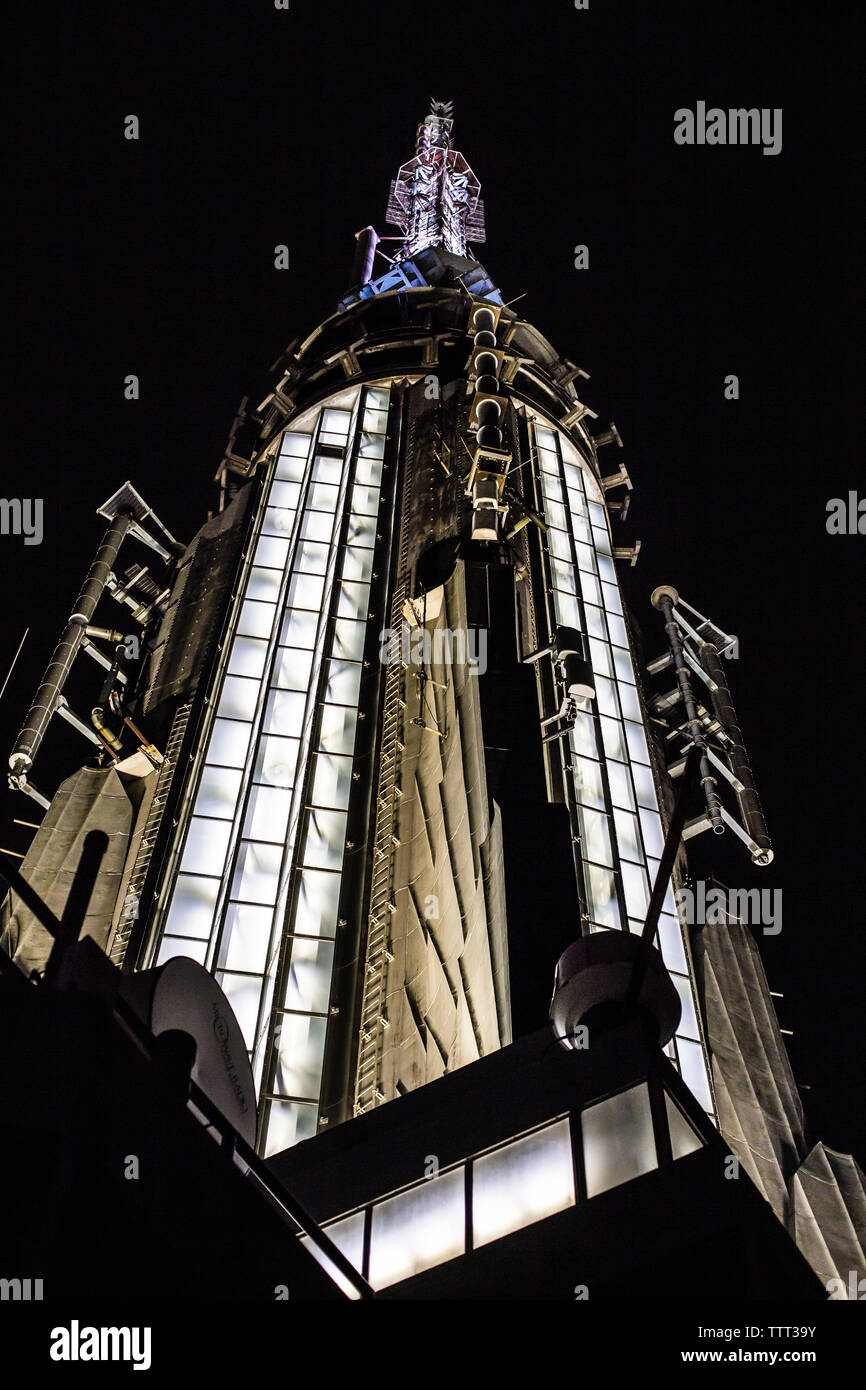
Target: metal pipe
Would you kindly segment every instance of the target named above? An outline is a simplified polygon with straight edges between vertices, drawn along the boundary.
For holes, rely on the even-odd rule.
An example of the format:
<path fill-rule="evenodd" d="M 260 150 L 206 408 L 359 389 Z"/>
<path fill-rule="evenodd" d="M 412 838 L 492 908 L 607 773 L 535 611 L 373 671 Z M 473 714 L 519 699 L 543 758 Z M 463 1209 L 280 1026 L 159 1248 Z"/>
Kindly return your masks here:
<path fill-rule="evenodd" d="M 101 649 L 96 646 L 96 645 L 86 637 L 82 641 L 81 649 L 97 663 L 106 670 L 111 670 L 111 662 Z M 125 685 L 128 679 L 126 673 L 122 671 L 118 671 L 117 676 L 118 681 L 121 685 Z"/>
<path fill-rule="evenodd" d="M 55 649 L 9 759 L 11 785 L 21 790 L 20 779 L 25 778 L 37 754 L 55 708 L 96 607 L 105 590 L 106 584 L 122 542 L 132 522 L 132 518 L 124 514 L 116 517 L 105 533 L 63 633 Z"/>
<path fill-rule="evenodd" d="M 368 226 L 356 234 L 356 245 L 353 263 L 351 285 L 366 285 L 372 278 L 374 259 L 379 239 L 376 232 L 372 226 Z"/>
<path fill-rule="evenodd" d="M 651 603 L 663 613 L 677 679 L 686 712 L 691 741 L 700 751 L 700 778 L 708 814 L 714 833 L 723 834 L 725 829 L 716 782 L 707 753 L 707 745 L 694 697 L 680 629 L 673 612 L 673 606 L 678 597 L 676 591 L 668 586 L 661 586 L 652 593 Z"/>
<path fill-rule="evenodd" d="M 93 726 L 99 735 L 101 740 L 112 754 L 119 754 L 122 750 L 122 745 L 103 720 L 104 708 L 97 706 L 92 710 L 91 718 Z"/>
<path fill-rule="evenodd" d="M 85 737 L 101 748 L 101 743 L 91 728 L 70 709 L 64 696 L 59 696 L 55 705 L 55 712 Z"/>
<path fill-rule="evenodd" d="M 17 790 L 28 796 L 35 801 L 46 811 L 50 808 L 50 801 L 36 788 L 28 782 L 26 774 L 23 771 L 13 784 L 10 776 L 10 783 Z"/>
<path fill-rule="evenodd" d="M 735 790 L 744 824 L 757 848 L 758 853 L 752 852 L 753 863 L 760 866 L 768 865 L 773 859 L 772 847 L 743 736 L 734 707 L 722 662 L 714 646 L 704 642 L 699 649 L 700 662 L 715 686 L 710 693 L 715 715 L 730 740 L 726 750 L 732 771 L 740 786 Z"/>
<path fill-rule="evenodd" d="M 121 741 L 115 736 L 104 721 L 105 708 L 106 704 L 110 704 L 115 685 L 120 663 L 125 654 L 125 647 L 121 639 L 115 650 L 115 655 L 97 702 L 91 713 L 91 720 L 101 739 L 113 753 L 118 754 L 122 751 Z"/>

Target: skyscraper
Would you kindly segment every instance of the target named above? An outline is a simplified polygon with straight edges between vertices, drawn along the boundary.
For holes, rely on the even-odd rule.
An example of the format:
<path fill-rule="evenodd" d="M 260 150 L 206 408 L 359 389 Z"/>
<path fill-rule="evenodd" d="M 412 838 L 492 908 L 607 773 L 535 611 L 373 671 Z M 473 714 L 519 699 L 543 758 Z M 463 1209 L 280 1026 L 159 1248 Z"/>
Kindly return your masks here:
<path fill-rule="evenodd" d="M 811 1259 L 827 1195 L 802 1194 L 812 1179 L 833 1188 L 834 1213 L 860 1210 L 863 1180 L 852 1160 L 807 1159 L 801 1112 L 749 931 L 735 924 L 693 935 L 674 898 L 685 877 L 683 854 L 660 875 L 678 781 L 701 760 L 687 834 L 732 829 L 760 865 L 772 855 L 720 661 L 732 639 L 665 587 L 655 594 L 670 644 L 652 671 L 673 673 L 674 689 L 654 696 L 643 676 L 640 642 L 623 604 L 617 568 L 638 558 L 612 533 L 632 494 L 617 427 L 593 428 L 597 415 L 577 394 L 587 376 L 510 307 L 474 253 L 486 236 L 478 178 L 453 144 L 451 107 L 435 101 L 391 187 L 386 216 L 397 236 L 359 232 L 351 286 L 330 318 L 285 350 L 261 399 L 244 402 L 217 474 L 221 505 L 187 547 L 176 542 L 138 491 L 127 482 L 100 509 L 109 527 L 10 759 L 12 784 L 47 810 L 21 872 L 57 916 L 62 917 L 88 832 L 109 836 L 84 928 L 128 979 L 149 981 L 183 957 L 214 976 L 238 1021 L 255 1088 L 257 1150 L 291 1180 L 305 1162 L 285 1153 L 544 1030 L 558 961 L 557 1038 L 579 1053 L 584 1022 L 621 1024 L 636 1001 L 657 1018 L 666 1054 L 693 1099 L 690 1119 L 666 1082 L 636 1081 L 617 1110 L 595 1076 L 585 1083 L 597 1153 L 617 1131 L 669 1164 L 710 1143 L 708 1121 L 742 1144 L 742 1161 Z M 29 779 L 46 727 L 56 713 L 100 750 L 49 799 Z M 3 946 L 25 972 L 45 970 L 52 941 L 28 907 L 13 895 L 5 907 Z M 345 1250 L 366 1239 L 365 1273 L 381 1288 L 436 1265 L 396 1259 L 374 1280 L 361 1202 L 333 1196 L 329 1220 L 356 1206 Z M 62 691 L 78 654 L 88 653 L 105 671 L 89 722 L 71 710 Z M 654 1169 L 649 1159 L 611 1175 L 577 1181 L 585 1199 Z M 562 1122 L 537 1149 L 548 1178 L 571 1143 Z M 95 611 L 111 599 L 133 616 L 132 634 Z M 770 1131 L 765 1173 L 753 1158 L 755 1133 Z M 661 955 L 637 945 L 650 914 Z M 561 1206 L 537 1207 L 540 1221 L 577 1200 L 565 1179 Z M 149 550 L 122 570 L 118 555 L 136 543 Z M 862 1235 L 848 1240 L 844 1259 L 862 1262 Z M 571 970 L 588 986 L 575 1014 Z M 801 1229 L 792 1215 L 797 1181 Z"/>

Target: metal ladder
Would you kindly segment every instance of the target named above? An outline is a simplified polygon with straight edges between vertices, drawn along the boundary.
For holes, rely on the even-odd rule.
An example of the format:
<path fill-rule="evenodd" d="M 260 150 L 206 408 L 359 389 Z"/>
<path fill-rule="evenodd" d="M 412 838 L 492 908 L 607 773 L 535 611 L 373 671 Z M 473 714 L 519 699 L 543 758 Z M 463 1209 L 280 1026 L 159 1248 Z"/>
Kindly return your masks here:
<path fill-rule="evenodd" d="M 139 915 L 140 900 L 153 853 L 190 716 L 191 702 L 187 702 L 176 710 L 163 759 L 158 775 L 155 792 L 148 811 L 143 834 L 128 882 L 123 904 L 109 951 L 109 959 L 117 966 L 122 966 L 132 929 Z"/>
<path fill-rule="evenodd" d="M 391 913 L 395 911 L 392 892 L 395 849 L 399 843 L 395 831 L 401 795 L 400 773 L 406 705 L 404 665 L 398 660 L 388 665 L 385 681 L 373 851 L 373 860 L 354 1105 L 354 1114 L 360 1114 L 386 1099 L 378 1084 L 384 1031 L 389 1025 L 384 1009 L 388 962 L 393 958 L 389 949 Z M 397 632 L 404 620 L 402 609 L 409 592 L 408 551 L 408 528 L 401 518 L 400 545 L 396 579 L 390 605 L 390 627 Z M 409 433 L 401 512 L 405 519 L 411 487 L 415 429 L 413 422 Z"/>

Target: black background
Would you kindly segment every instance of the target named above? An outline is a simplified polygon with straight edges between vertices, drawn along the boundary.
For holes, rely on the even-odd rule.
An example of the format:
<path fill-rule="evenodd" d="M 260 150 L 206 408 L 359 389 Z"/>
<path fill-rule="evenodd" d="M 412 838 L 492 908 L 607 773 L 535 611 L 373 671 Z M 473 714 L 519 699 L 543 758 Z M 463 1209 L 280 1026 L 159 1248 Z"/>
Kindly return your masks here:
<path fill-rule="evenodd" d="M 783 889 L 783 932 L 761 944 L 797 1076 L 816 1138 L 866 1156 L 863 1074 L 862 595 L 864 537 L 826 535 L 826 502 L 862 485 L 860 370 L 854 326 L 861 299 L 858 87 L 863 81 L 852 6 L 591 2 L 587 12 L 564 0 L 514 4 L 339 4 L 294 0 L 286 13 L 269 1 L 19 8 L 6 63 L 6 266 L 11 272 L 2 495 L 44 498 L 45 534 L 40 548 L 3 536 L 2 679 L 25 627 L 31 630 L 0 706 L 4 761 L 103 529 L 94 509 L 129 477 L 180 539 L 188 540 L 217 501 L 212 481 L 239 400 L 289 341 L 329 315 L 348 283 L 354 232 L 371 221 L 383 233 L 388 182 L 411 153 L 430 96 L 455 101 L 455 141 L 483 183 L 489 243 L 478 251 L 494 280 L 560 351 L 592 374 L 580 391 L 603 425 L 616 419 L 636 493 L 622 540 L 643 539 L 640 561 L 623 581 L 652 655 L 662 647 L 661 622 L 647 602 L 653 585 L 666 581 L 741 640 L 730 676 L 777 851 L 773 868 L 756 872 L 735 846 L 702 836 L 694 866 L 734 886 Z M 676 147 L 673 112 L 701 100 L 723 107 L 783 107 L 783 152 L 771 158 L 755 147 Z M 49 793 L 87 749 L 65 725 L 48 739 L 33 780 Z M 38 819 L 33 802 L 9 794 L 0 844 L 23 852 L 30 833 L 11 818 Z M 125 374 L 140 376 L 141 400 L 124 400 Z M 291 269 L 274 270 L 274 246 L 289 245 Z M 124 140 L 124 116 L 140 117 L 141 139 Z M 740 400 L 723 399 L 726 374 L 739 376 Z M 590 269 L 574 270 L 575 245 L 589 246 Z"/>

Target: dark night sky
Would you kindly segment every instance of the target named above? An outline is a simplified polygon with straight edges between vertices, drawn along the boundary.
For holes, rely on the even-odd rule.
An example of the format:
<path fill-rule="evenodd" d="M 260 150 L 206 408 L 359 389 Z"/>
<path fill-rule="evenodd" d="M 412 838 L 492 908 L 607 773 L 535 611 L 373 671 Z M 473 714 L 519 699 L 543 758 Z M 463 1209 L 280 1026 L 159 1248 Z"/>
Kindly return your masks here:
<path fill-rule="evenodd" d="M 592 374 L 580 393 L 604 423 L 616 419 L 636 493 L 624 538 L 642 537 L 641 561 L 624 582 L 653 654 L 663 636 L 647 594 L 667 581 L 742 641 L 731 678 L 776 847 L 776 864 L 762 873 L 714 839 L 699 856 L 727 884 L 783 889 L 783 932 L 763 945 L 771 987 L 785 992 L 779 1011 L 816 1137 L 866 1159 L 866 1121 L 862 1108 L 863 1017 L 861 655 L 866 629 L 860 596 L 866 538 L 825 534 L 826 500 L 857 488 L 863 471 L 854 306 L 862 304 L 856 170 L 860 52 L 846 14 L 791 4 L 591 3 L 584 13 L 565 0 L 515 4 L 355 5 L 293 0 L 287 13 L 265 0 L 163 3 L 19 9 L 6 75 L 11 311 L 6 337 L 15 360 L 6 404 L 3 494 L 45 498 L 45 538 L 40 548 L 0 537 L 5 580 L 0 659 L 4 673 L 25 626 L 32 630 L 0 708 L 0 745 L 8 750 L 102 531 L 94 508 L 129 477 L 181 539 L 189 539 L 215 501 L 211 483 L 238 402 L 288 342 L 330 314 L 347 284 L 355 230 L 382 222 L 389 180 L 409 156 L 430 95 L 456 102 L 455 139 L 483 183 L 489 241 L 479 254 L 495 280 L 561 351 Z M 783 107 L 783 152 L 767 158 L 756 148 L 680 148 L 673 143 L 673 111 L 704 99 L 709 105 Z M 48 744 L 33 780 L 53 792 L 63 759 L 87 753 L 72 731 Z M 27 832 L 9 821 L 32 818 L 30 802 L 13 796 L 2 822 L 2 845 L 24 850 Z M 140 375 L 141 401 L 123 400 L 125 373 Z M 123 140 L 123 117 L 140 116 L 141 140 Z M 289 244 L 291 270 L 273 269 L 275 244 Z M 723 400 L 726 374 L 739 375 L 741 400 Z M 572 268 L 576 243 L 589 245 L 590 270 Z"/>

